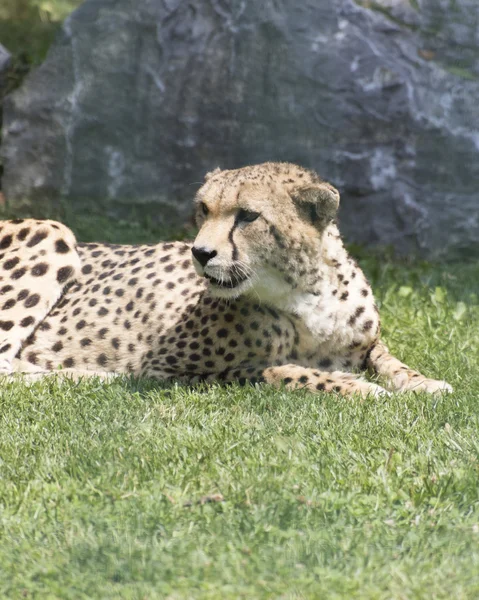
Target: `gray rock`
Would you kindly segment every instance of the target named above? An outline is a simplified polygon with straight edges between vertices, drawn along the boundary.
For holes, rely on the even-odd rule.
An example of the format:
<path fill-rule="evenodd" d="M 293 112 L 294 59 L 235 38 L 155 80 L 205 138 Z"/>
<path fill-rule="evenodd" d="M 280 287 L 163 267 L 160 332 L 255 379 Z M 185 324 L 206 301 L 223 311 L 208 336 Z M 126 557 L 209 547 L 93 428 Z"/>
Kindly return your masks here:
<path fill-rule="evenodd" d="M 70 202 L 79 211 L 87 199 L 118 215 L 126 204 L 135 203 L 164 223 L 178 226 L 190 213 L 191 199 L 205 172 L 219 165 L 228 169 L 267 160 L 290 160 L 315 169 L 340 188 L 342 195 L 341 225 L 349 240 L 370 244 L 393 244 L 401 253 L 414 251 L 432 257 L 479 253 L 479 3 L 475 0 L 377 0 L 373 3 L 348 0 L 197 0 L 87 0 L 66 21 L 44 64 L 5 102 L 3 152 L 5 167 L 3 190 L 12 203 Z"/>
<path fill-rule="evenodd" d="M 11 59 L 11 54 L 7 51 L 5 47 L 0 44 L 0 102 L 3 96 L 3 92 L 6 87 L 6 75 L 10 65 Z"/>

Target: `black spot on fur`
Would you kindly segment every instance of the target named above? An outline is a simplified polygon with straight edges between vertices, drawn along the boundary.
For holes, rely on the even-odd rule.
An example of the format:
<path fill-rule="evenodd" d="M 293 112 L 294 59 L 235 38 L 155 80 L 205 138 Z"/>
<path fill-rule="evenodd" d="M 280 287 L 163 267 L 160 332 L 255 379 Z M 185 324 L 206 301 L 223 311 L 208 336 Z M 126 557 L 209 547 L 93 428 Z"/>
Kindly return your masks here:
<path fill-rule="evenodd" d="M 39 294 L 32 294 L 25 300 L 24 305 L 27 308 L 31 308 L 37 305 L 40 300 L 40 298 Z"/>
<path fill-rule="evenodd" d="M 319 363 L 319 366 L 323 368 L 328 368 L 332 366 L 332 360 L 328 358 L 324 358 L 326 359 L 322 359 Z"/>
<path fill-rule="evenodd" d="M 101 366 L 103 367 L 107 365 L 108 359 L 106 355 L 107 354 L 101 353 L 97 358 L 97 363 Z"/>
<path fill-rule="evenodd" d="M 23 318 L 20 322 L 20 326 L 23 327 L 27 327 L 33 324 L 34 324 L 35 320 L 34 317 L 30 316 Z"/>
<path fill-rule="evenodd" d="M 30 228 L 22 228 L 17 235 L 17 239 L 21 241 L 24 241 L 30 232 Z"/>
<path fill-rule="evenodd" d="M 7 310 L 12 308 L 16 304 L 16 300 L 14 299 L 8 299 L 4 304 L 2 308 L 2 310 Z"/>
<path fill-rule="evenodd" d="M 69 252 L 70 251 L 70 247 L 68 245 L 63 239 L 60 239 L 55 242 L 55 250 L 57 253 L 64 254 Z"/>
<path fill-rule="evenodd" d="M 17 280 L 24 276 L 27 270 L 25 267 L 21 267 L 13 272 L 10 279 Z"/>
<path fill-rule="evenodd" d="M 27 243 L 27 247 L 31 248 L 38 244 L 46 238 L 48 234 L 46 231 L 40 231 L 36 233 L 32 236 L 32 237 Z"/>
<path fill-rule="evenodd" d="M 74 271 L 73 267 L 69 266 L 67 266 L 59 269 L 57 273 L 57 279 L 58 283 L 63 283 L 67 280 L 73 275 Z"/>
<path fill-rule="evenodd" d="M 6 270 L 10 270 L 14 268 L 20 261 L 20 259 L 17 255 L 16 257 L 10 259 L 6 261 L 5 262 L 3 266 L 4 269 Z"/>
<path fill-rule="evenodd" d="M 363 331 L 367 331 L 371 329 L 373 325 L 373 321 L 371 320 L 369 320 L 365 322 L 363 326 Z"/>
<path fill-rule="evenodd" d="M 0 249 L 5 249 L 9 247 L 11 245 L 12 241 L 12 236 L 10 235 L 5 235 L 0 241 Z"/>
<path fill-rule="evenodd" d="M 37 276 L 42 276 L 48 271 L 49 267 L 47 263 L 38 263 L 38 264 L 34 266 L 31 270 L 31 271 L 32 276 L 39 277 Z"/>
<path fill-rule="evenodd" d="M 359 307 L 358 307 L 353 315 L 349 318 L 348 323 L 350 325 L 354 325 L 355 321 L 365 312 L 365 308 L 361 306 Z"/>

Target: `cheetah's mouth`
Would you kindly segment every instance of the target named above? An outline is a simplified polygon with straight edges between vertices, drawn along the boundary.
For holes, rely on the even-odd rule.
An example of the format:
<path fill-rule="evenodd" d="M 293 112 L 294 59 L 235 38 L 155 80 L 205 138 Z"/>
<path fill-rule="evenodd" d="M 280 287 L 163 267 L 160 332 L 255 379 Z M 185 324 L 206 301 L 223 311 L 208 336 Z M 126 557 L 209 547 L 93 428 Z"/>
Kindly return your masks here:
<path fill-rule="evenodd" d="M 237 287 L 245 281 L 248 277 L 240 277 L 236 275 L 231 275 L 228 280 L 219 280 L 212 276 L 205 273 L 205 277 L 215 286 L 219 288 L 226 289 L 233 289 Z"/>

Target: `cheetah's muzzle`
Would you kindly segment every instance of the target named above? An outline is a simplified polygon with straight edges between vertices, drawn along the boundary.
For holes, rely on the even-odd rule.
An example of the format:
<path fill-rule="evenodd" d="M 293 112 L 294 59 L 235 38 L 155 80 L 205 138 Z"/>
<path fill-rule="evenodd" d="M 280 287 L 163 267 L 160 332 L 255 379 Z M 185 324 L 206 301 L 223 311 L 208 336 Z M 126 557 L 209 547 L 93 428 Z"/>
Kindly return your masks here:
<path fill-rule="evenodd" d="M 230 275 L 230 279 L 226 280 L 221 280 L 217 279 L 212 276 L 205 273 L 205 277 L 214 285 L 221 288 L 233 289 L 237 287 L 247 279 L 247 277 L 241 277 L 237 275 Z"/>

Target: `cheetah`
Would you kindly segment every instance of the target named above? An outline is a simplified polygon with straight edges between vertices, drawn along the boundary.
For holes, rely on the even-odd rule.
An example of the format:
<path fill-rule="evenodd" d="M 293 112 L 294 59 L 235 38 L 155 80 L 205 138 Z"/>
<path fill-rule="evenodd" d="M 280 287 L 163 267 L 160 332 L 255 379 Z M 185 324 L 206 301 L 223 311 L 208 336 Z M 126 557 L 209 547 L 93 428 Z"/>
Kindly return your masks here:
<path fill-rule="evenodd" d="M 339 192 L 313 172 L 289 163 L 266 163 L 233 170 L 217 169 L 207 174 L 195 200 L 199 232 L 193 243 L 175 242 L 133 246 L 102 243 L 77 243 L 71 230 L 55 221 L 13 220 L 0 223 L 0 370 L 6 377 L 20 374 L 33 379 L 53 374 L 73 377 L 133 374 L 163 381 L 265 383 L 290 389 L 303 388 L 311 391 L 375 397 L 397 391 L 451 392 L 450 384 L 427 378 L 393 357 L 380 339 L 380 320 L 371 288 L 364 274 L 345 249 L 335 220 L 339 204 Z M 382 386 L 362 377 L 362 370 L 379 376 Z"/>

